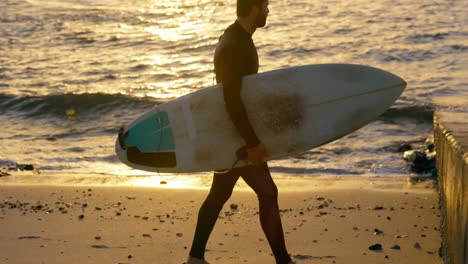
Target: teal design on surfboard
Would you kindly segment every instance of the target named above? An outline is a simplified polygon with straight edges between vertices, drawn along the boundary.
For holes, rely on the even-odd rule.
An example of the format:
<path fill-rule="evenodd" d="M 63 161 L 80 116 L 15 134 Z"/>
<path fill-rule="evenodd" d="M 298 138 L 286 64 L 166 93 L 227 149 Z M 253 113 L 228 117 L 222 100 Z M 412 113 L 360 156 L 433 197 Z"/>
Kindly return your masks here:
<path fill-rule="evenodd" d="M 169 120 L 167 112 L 160 111 L 149 117 L 145 120 L 139 123 L 128 131 L 128 135 L 125 140 L 125 145 L 128 147 L 134 147 L 138 148 L 142 152 L 155 152 L 173 150 L 175 149 L 174 139 L 173 137 L 172 130 L 169 126 Z"/>

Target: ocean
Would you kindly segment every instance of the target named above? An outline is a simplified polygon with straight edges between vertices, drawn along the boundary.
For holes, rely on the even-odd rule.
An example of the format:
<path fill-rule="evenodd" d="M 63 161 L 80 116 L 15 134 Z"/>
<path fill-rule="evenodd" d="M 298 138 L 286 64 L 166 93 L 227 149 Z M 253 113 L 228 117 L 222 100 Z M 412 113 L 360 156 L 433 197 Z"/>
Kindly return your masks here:
<path fill-rule="evenodd" d="M 235 21 L 235 1 L 189 0 L 107 0 L 0 0 L 0 167 L 6 177 L 0 177 L 0 183 L 75 184 L 136 183 L 146 185 L 157 184 L 163 179 L 209 177 L 210 173 L 162 175 L 134 170 L 120 163 L 114 153 L 114 143 L 119 128 L 156 105 L 214 84 L 213 55 L 218 38 L 226 27 Z M 413 174 L 397 149 L 404 143 L 419 149 L 432 133 L 432 115 L 434 111 L 468 112 L 468 2 L 455 0 L 419 1 L 402 0 L 350 1 L 337 0 L 309 1 L 271 0 L 267 27 L 257 30 L 253 37 L 259 53 L 260 72 L 291 66 L 326 63 L 348 63 L 369 65 L 395 73 L 407 81 L 408 86 L 395 105 L 378 119 L 344 138 L 301 154 L 268 163 L 273 173 L 290 177 L 347 176 L 401 177 Z M 22 171 L 24 164 L 35 169 Z"/>

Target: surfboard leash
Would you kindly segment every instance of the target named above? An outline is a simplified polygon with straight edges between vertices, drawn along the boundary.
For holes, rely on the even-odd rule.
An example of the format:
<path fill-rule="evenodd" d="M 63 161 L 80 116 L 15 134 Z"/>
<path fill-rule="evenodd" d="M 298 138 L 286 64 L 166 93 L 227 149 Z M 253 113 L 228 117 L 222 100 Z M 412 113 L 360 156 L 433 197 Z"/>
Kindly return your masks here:
<path fill-rule="evenodd" d="M 246 161 L 247 161 L 247 146 L 244 146 L 240 148 L 236 151 L 236 159 L 232 165 L 231 168 L 223 171 L 215 171 L 216 173 L 223 174 L 230 172 L 236 166 L 238 162 L 243 160 Z"/>

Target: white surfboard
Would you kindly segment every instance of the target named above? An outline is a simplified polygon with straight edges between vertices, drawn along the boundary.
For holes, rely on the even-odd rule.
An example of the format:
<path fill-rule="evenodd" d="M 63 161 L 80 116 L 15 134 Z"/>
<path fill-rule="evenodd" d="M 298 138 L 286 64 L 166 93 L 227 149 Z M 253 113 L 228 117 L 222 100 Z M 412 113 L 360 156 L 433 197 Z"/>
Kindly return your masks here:
<path fill-rule="evenodd" d="M 272 160 L 299 153 L 327 143 L 349 134 L 377 118 L 396 101 L 406 86 L 406 82 L 394 74 L 368 66 L 345 64 L 322 64 L 287 68 L 243 77 L 241 96 L 251 123 L 259 139 L 266 147 L 270 155 L 267 159 Z M 222 88 L 218 85 L 199 90 L 158 106 L 147 112 L 120 131 L 116 144 L 116 153 L 122 162 L 134 168 L 148 171 L 171 172 L 196 172 L 229 169 L 237 159 L 235 152 L 245 144 L 229 117 L 225 107 Z M 235 166 L 244 166 L 245 162 L 240 162 Z"/>

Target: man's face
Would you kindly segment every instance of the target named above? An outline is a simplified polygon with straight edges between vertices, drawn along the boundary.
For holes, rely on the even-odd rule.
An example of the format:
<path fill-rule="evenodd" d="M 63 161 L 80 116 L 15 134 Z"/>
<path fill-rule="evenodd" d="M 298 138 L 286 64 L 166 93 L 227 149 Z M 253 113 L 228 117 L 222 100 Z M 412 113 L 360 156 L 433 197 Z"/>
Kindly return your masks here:
<path fill-rule="evenodd" d="M 266 24 L 267 17 L 269 13 L 269 7 L 268 9 L 269 1 L 267 0 L 265 0 L 262 5 L 260 9 L 258 11 L 256 19 L 256 24 L 257 28 L 260 28 L 265 26 Z"/>

